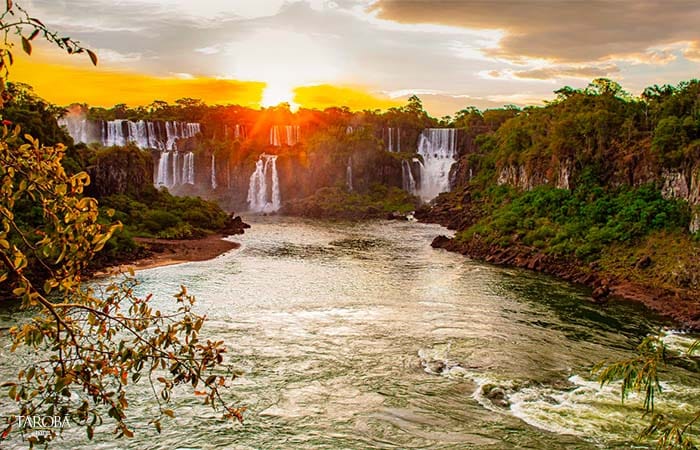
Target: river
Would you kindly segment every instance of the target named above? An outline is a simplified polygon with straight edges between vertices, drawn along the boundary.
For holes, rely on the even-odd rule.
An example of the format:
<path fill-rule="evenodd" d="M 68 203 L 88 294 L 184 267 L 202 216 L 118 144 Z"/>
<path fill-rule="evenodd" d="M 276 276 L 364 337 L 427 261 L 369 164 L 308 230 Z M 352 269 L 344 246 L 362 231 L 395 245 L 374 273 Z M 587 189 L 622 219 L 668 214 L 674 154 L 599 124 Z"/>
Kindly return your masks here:
<path fill-rule="evenodd" d="M 155 410 L 146 381 L 132 386 L 130 421 L 137 429 L 135 439 L 114 441 L 106 428 L 96 434 L 96 442 L 85 441 L 83 432 L 67 434 L 56 448 L 310 448 L 628 448 L 643 425 L 639 399 L 632 398 L 621 406 L 618 386 L 601 389 L 589 371 L 596 362 L 629 357 L 640 339 L 665 324 L 637 305 L 618 301 L 603 307 L 590 303 L 585 289 L 526 271 L 491 266 L 429 246 L 434 236 L 448 232 L 439 226 L 406 222 L 332 223 L 280 217 L 250 217 L 253 228 L 235 239 L 243 246 L 213 260 L 139 271 L 141 293 L 154 293 L 156 305 L 168 302 L 182 283 L 198 298 L 197 310 L 209 316 L 202 334 L 225 340 L 230 349 L 229 361 L 243 374 L 226 394 L 233 404 L 247 406 L 244 425 L 231 425 L 184 393 L 175 398 L 176 419 L 166 420 L 160 436 L 145 424 Z M 673 373 L 658 407 L 700 407 L 700 381 L 697 376 L 680 370 Z M 485 385 L 497 385 L 505 395 L 501 402 L 483 396 Z M 691 338 L 669 333 L 668 340 L 680 345 Z"/>

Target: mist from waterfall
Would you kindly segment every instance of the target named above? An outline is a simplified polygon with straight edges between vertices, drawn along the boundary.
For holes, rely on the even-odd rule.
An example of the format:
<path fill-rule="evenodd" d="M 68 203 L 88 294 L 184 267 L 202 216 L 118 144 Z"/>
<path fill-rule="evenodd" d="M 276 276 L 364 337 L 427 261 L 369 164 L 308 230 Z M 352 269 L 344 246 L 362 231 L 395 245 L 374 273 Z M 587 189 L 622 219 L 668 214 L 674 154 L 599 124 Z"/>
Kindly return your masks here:
<path fill-rule="evenodd" d="M 418 147 L 418 154 L 422 156 L 423 162 L 420 166 L 420 184 L 417 193 L 423 201 L 430 201 L 440 193 L 449 191 L 449 173 L 452 166 L 457 161 L 457 130 L 446 128 L 431 128 L 423 130 L 420 136 Z"/>
<path fill-rule="evenodd" d="M 142 149 L 157 149 L 163 151 L 174 150 L 177 140 L 194 137 L 202 131 L 199 123 L 194 123 L 171 121 L 144 121 L 114 120 L 106 121 L 88 120 L 79 115 L 67 115 L 58 120 L 59 126 L 65 126 L 68 132 L 75 142 L 90 143 L 97 142 L 104 146 L 123 146 L 130 142 Z"/>
<path fill-rule="evenodd" d="M 255 169 L 250 179 L 247 201 L 249 205 L 249 210 L 253 212 L 266 213 L 270 213 L 279 210 L 281 203 L 281 199 L 278 174 L 276 165 L 277 155 L 272 155 L 262 154 L 257 161 Z"/>

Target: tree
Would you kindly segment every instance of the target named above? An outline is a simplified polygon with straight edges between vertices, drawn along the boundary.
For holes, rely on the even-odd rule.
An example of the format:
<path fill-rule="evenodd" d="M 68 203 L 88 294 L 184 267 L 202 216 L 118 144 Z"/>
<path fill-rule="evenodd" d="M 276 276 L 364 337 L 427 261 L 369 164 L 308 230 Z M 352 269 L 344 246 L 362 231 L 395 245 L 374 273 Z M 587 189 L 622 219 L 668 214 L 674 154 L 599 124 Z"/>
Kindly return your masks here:
<path fill-rule="evenodd" d="M 0 222 L 0 288 L 5 299 L 20 298 L 22 307 L 37 309 L 32 321 L 10 328 L 13 351 L 23 347 L 29 350 L 27 366 L 18 371 L 16 379 L 3 384 L 11 401 L 16 405 L 16 416 L 56 416 L 67 417 L 85 427 L 88 437 L 92 438 L 95 425 L 108 417 L 115 422 L 114 433 L 119 437 L 133 435 L 126 423 L 127 385 L 145 376 L 163 401 L 160 405 L 161 416 L 151 421 L 160 432 L 162 416 L 173 416 L 173 412 L 166 408 L 173 386 L 190 384 L 212 407 L 223 406 L 227 417 L 241 420 L 241 410 L 228 406 L 221 397 L 220 390 L 226 383 L 226 376 L 213 374 L 222 365 L 225 348 L 223 342 L 201 341 L 199 335 L 205 319 L 193 312 L 194 298 L 183 288 L 176 296 L 177 311 L 166 314 L 152 308 L 149 297 L 139 298 L 133 294 L 134 278 L 130 276 L 99 293 L 81 281 L 87 263 L 106 243 L 121 224 L 100 225 L 96 200 L 81 195 L 90 180 L 84 172 L 69 176 L 61 165 L 64 146 L 43 147 L 30 136 L 24 136 L 28 143 L 21 143 L 18 126 L 11 134 L 6 128 L 0 141 Z M 40 224 L 29 227 L 17 219 L 28 205 L 41 205 Z M 2 436 L 8 437 L 19 420 L 8 422 Z M 55 437 L 55 431 L 47 437 L 32 437 L 34 443 Z"/>
<path fill-rule="evenodd" d="M 605 78 L 597 78 L 590 83 L 586 89 L 586 92 L 595 95 L 614 97 L 625 99 L 630 98 L 630 95 L 624 90 L 620 84 L 612 80 Z"/>
<path fill-rule="evenodd" d="M 645 414 L 650 414 L 650 422 L 648 427 L 641 432 L 640 438 L 657 438 L 657 449 L 696 449 L 700 443 L 694 441 L 690 436 L 690 430 L 700 422 L 700 410 L 694 412 L 691 419 L 684 422 L 673 417 L 657 413 L 654 411 L 655 402 L 662 390 L 659 373 L 662 368 L 668 365 L 697 364 L 700 360 L 700 355 L 696 355 L 700 347 L 700 340 L 694 342 L 685 353 L 679 353 L 668 348 L 663 341 L 662 336 L 654 335 L 644 339 L 637 348 L 638 354 L 630 359 L 609 364 L 602 363 L 593 370 L 597 373 L 602 386 L 615 381 L 622 381 L 621 390 L 621 400 L 624 401 L 630 393 L 635 392 L 644 394 L 644 406 Z"/>
<path fill-rule="evenodd" d="M 145 377 L 151 385 L 161 413 L 150 421 L 160 433 L 162 417 L 175 415 L 167 406 L 174 386 L 188 385 L 212 408 L 223 407 L 225 417 L 241 421 L 243 408 L 230 407 L 220 396 L 229 375 L 220 370 L 226 349 L 222 341 L 205 341 L 198 336 L 206 318 L 193 312 L 194 299 L 183 286 L 175 296 L 174 311 L 163 313 L 151 307 L 151 297 L 139 298 L 134 293 L 135 280 L 131 274 L 99 291 L 83 282 L 86 265 L 105 245 L 121 224 L 100 218 L 97 201 L 83 194 L 91 178 L 84 172 L 68 174 L 63 165 L 65 147 L 61 144 L 46 148 L 30 135 L 20 136 L 20 126 L 9 131 L 6 120 L 0 139 L 0 298 L 6 304 L 14 301 L 34 315 L 31 319 L 8 330 L 13 351 L 24 350 L 26 365 L 19 370 L 16 377 L 3 383 L 2 409 L 4 414 L 14 411 L 0 432 L 0 442 L 13 437 L 18 428 L 26 428 L 30 422 L 19 420 L 23 416 L 59 416 L 83 426 L 91 440 L 96 426 L 106 420 L 113 422 L 116 437 L 134 435 L 125 420 L 128 401 L 127 386 Z M 9 37 L 11 31 L 20 37 L 24 51 L 31 55 L 31 41 L 40 35 L 70 53 L 88 52 L 93 63 L 97 62 L 96 55 L 69 38 L 60 37 L 11 1 L 7 0 L 6 10 L 0 17 L 0 28 L 5 34 L 4 47 L 0 45 L 0 67 L 6 77 L 13 59 Z M 59 430 L 51 429 L 48 434 L 28 437 L 30 446 L 55 439 Z M 21 89 L 15 94 L 18 102 L 35 101 L 27 91 Z"/>

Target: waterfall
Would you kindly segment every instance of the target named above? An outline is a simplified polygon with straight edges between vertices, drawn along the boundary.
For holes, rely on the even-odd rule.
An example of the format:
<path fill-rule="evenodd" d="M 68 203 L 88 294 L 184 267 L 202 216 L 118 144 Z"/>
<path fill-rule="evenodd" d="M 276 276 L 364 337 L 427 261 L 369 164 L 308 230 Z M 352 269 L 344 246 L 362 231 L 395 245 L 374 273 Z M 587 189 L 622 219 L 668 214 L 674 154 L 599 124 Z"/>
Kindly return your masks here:
<path fill-rule="evenodd" d="M 385 133 L 386 137 L 385 138 L 387 142 L 387 151 L 392 152 L 401 152 L 401 128 L 394 128 L 390 127 L 385 129 Z"/>
<path fill-rule="evenodd" d="M 299 142 L 300 138 L 300 126 L 296 125 L 288 125 L 284 126 L 283 134 L 280 131 L 280 126 L 275 125 L 270 128 L 270 137 L 269 141 L 270 145 L 278 147 L 282 145 L 293 146 Z"/>
<path fill-rule="evenodd" d="M 352 157 L 349 157 L 347 162 L 346 175 L 346 181 L 349 192 L 353 190 L 353 185 L 352 164 Z"/>
<path fill-rule="evenodd" d="M 184 155 L 182 167 L 181 184 L 188 184 L 192 185 L 195 183 L 194 176 L 194 152 L 189 152 Z"/>
<path fill-rule="evenodd" d="M 276 211 L 280 208 L 281 202 L 278 174 L 276 164 L 277 156 L 273 155 L 261 154 L 256 164 L 255 170 L 250 178 L 249 189 L 247 199 L 250 211 L 267 213 Z"/>
<path fill-rule="evenodd" d="M 281 146 L 279 130 L 279 126 L 275 125 L 271 127 L 270 132 L 270 145 L 275 146 Z"/>
<path fill-rule="evenodd" d="M 233 128 L 233 137 L 232 135 L 233 140 L 241 140 L 245 138 L 246 134 L 244 125 L 239 124 L 235 124 Z M 231 133 L 228 125 L 224 125 L 224 132 L 225 140 L 229 138 Z"/>
<path fill-rule="evenodd" d="M 124 133 L 123 124 L 126 121 L 120 120 L 115 120 L 111 121 L 106 121 L 106 138 L 103 144 L 106 146 L 122 146 L 126 144 L 126 137 Z"/>
<path fill-rule="evenodd" d="M 211 186 L 212 190 L 216 190 L 217 186 L 216 173 L 216 167 L 215 156 L 212 152 L 211 163 Z"/>
<path fill-rule="evenodd" d="M 192 138 L 202 131 L 199 123 L 193 123 L 170 121 L 166 122 L 141 120 L 137 121 L 121 120 L 99 121 L 80 119 L 73 117 L 64 117 L 58 120 L 58 124 L 65 127 L 75 142 L 89 143 L 97 142 L 104 146 L 122 146 L 131 141 L 141 149 L 174 150 L 178 139 Z"/>
<path fill-rule="evenodd" d="M 457 156 L 456 145 L 456 141 L 457 133 L 456 129 L 440 128 L 424 129 L 419 138 L 418 153 L 423 157 L 423 163 L 420 167 L 420 185 L 418 191 L 419 196 L 425 201 L 429 201 L 436 197 L 439 193 L 444 192 L 449 190 L 449 172 L 451 167 L 456 161 Z"/>
<path fill-rule="evenodd" d="M 170 180 L 169 168 L 170 168 L 170 152 L 162 152 L 160 155 L 156 180 L 156 187 L 160 187 L 164 186 L 167 187 L 171 185 Z"/>
<path fill-rule="evenodd" d="M 300 133 L 300 127 L 297 125 L 288 125 L 285 127 L 286 131 L 286 143 L 288 146 L 292 146 L 296 145 L 299 141 Z"/>
<path fill-rule="evenodd" d="M 171 175 L 172 179 L 171 181 L 171 185 L 180 185 L 179 175 L 181 175 L 178 170 L 179 152 L 172 152 L 171 157 Z"/>
<path fill-rule="evenodd" d="M 411 164 L 408 160 L 402 160 L 402 179 L 403 189 L 407 192 L 412 193 L 410 194 L 415 194 L 416 190 L 416 185 L 415 180 L 412 173 Z"/>

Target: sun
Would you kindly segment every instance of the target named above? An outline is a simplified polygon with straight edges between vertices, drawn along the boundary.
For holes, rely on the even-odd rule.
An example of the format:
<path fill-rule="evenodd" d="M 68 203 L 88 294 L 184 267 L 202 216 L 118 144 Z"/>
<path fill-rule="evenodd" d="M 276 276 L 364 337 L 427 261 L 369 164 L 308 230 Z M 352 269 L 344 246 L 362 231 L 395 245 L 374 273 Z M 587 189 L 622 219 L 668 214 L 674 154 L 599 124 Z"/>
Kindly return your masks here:
<path fill-rule="evenodd" d="M 274 82 L 267 84 L 263 92 L 261 103 L 261 106 L 266 107 L 276 106 L 282 103 L 289 103 L 291 110 L 298 110 L 299 105 L 294 102 L 295 95 L 292 87 L 289 85 Z"/>

